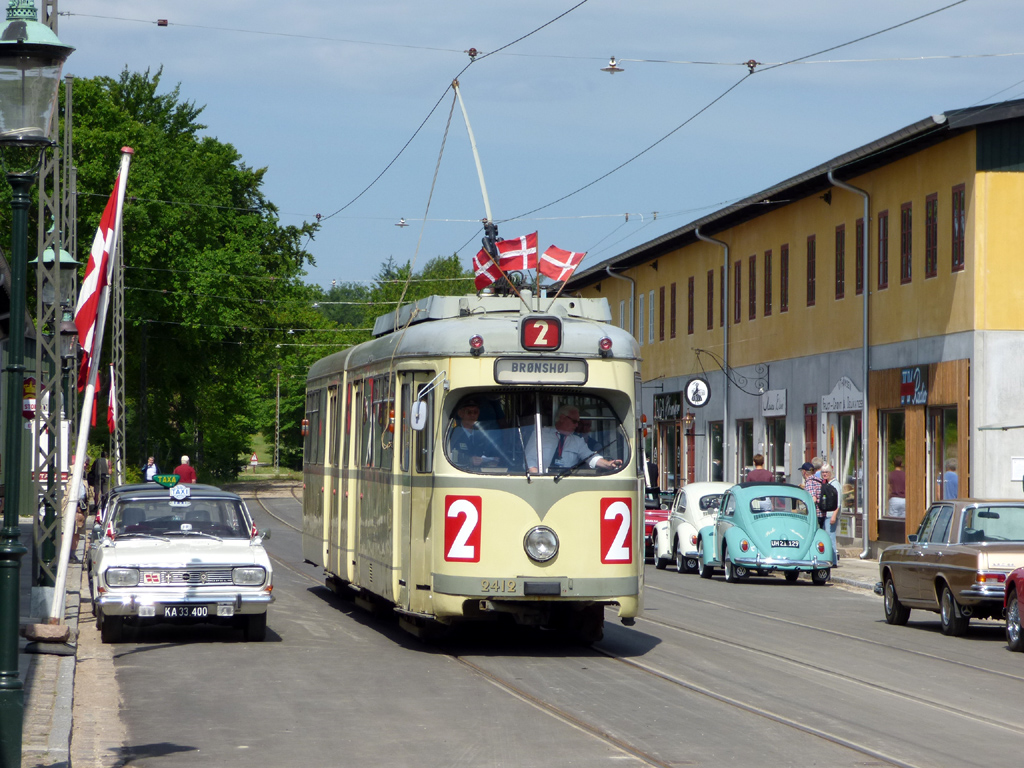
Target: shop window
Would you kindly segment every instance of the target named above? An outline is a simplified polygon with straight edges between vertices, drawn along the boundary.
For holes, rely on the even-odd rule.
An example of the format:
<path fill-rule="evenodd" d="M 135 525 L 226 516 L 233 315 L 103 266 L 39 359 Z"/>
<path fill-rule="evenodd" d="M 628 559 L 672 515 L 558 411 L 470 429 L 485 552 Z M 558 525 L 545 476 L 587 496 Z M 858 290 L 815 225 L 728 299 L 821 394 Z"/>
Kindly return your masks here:
<path fill-rule="evenodd" d="M 934 407 L 928 409 L 928 433 L 930 462 L 929 471 L 929 482 L 930 498 L 936 500 L 961 498 L 958 457 L 958 415 L 956 406 Z"/>
<path fill-rule="evenodd" d="M 881 433 L 882 465 L 884 469 L 883 476 L 879 478 L 882 491 L 881 517 L 893 519 L 904 519 L 906 514 L 905 503 L 906 471 L 905 414 L 903 410 L 879 412 L 879 421 Z"/>
<path fill-rule="evenodd" d="M 714 422 L 709 422 L 708 429 L 710 444 L 710 457 L 711 461 L 710 476 L 712 481 L 724 481 L 724 444 L 723 439 L 724 431 L 723 422 L 719 421 Z"/>
<path fill-rule="evenodd" d="M 818 455 L 818 448 L 817 441 L 818 429 L 817 404 L 805 404 L 804 409 L 804 457 L 801 463 L 809 461 L 813 458 Z"/>
<path fill-rule="evenodd" d="M 754 441 L 754 424 L 753 420 L 736 420 L 737 440 L 737 465 L 741 468 L 741 472 L 740 476 L 741 480 L 745 479 L 748 472 L 753 469 Z"/>
<path fill-rule="evenodd" d="M 786 421 L 785 417 L 766 419 L 766 444 L 764 452 L 766 460 L 766 468 L 774 474 L 777 481 L 783 482 L 787 476 L 786 459 Z"/>

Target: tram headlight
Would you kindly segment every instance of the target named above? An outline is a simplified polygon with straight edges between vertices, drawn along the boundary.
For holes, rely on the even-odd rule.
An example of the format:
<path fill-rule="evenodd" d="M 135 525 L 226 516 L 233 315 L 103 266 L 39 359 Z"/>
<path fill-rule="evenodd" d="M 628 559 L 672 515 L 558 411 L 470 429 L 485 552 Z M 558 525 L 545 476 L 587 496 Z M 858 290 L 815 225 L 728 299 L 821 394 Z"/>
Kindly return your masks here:
<path fill-rule="evenodd" d="M 558 538 L 554 531 L 545 526 L 537 526 L 530 530 L 525 537 L 524 544 L 525 551 L 531 559 L 537 562 L 546 562 L 552 559 L 558 553 Z"/>

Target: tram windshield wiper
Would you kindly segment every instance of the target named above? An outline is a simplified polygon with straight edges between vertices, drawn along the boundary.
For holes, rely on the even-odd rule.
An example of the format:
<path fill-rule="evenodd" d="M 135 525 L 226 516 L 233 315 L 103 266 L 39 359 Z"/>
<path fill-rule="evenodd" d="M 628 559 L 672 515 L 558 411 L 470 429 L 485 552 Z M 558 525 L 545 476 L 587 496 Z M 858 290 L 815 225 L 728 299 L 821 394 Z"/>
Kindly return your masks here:
<path fill-rule="evenodd" d="M 559 482 L 562 478 L 568 476 L 581 466 L 585 464 L 595 455 L 599 455 L 619 438 L 616 435 L 613 439 L 573 465 L 564 469 L 554 476 L 554 483 Z"/>

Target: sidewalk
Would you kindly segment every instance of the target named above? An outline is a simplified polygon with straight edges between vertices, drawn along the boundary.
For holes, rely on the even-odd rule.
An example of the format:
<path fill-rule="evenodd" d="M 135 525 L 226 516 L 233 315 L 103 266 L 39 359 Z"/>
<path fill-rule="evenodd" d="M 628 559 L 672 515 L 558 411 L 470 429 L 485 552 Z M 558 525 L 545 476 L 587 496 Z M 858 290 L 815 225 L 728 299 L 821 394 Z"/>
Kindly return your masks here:
<path fill-rule="evenodd" d="M 869 590 L 873 590 L 875 584 L 880 580 L 877 556 L 861 560 L 859 556 L 862 548 L 849 548 L 839 547 L 840 558 L 838 567 L 832 570 L 831 582 Z"/>
<path fill-rule="evenodd" d="M 61 768 L 70 766 L 70 743 L 72 727 L 73 690 L 76 661 L 75 657 L 80 598 L 81 566 L 73 563 L 68 570 L 65 621 L 71 631 L 68 643 L 36 643 L 19 636 L 19 674 L 24 690 L 24 707 L 22 749 L 22 768 Z M 21 561 L 20 583 L 19 625 L 45 623 L 49 607 L 42 599 L 37 606 L 32 604 L 32 519 L 23 517 L 19 521 L 22 543 L 28 551 Z"/>

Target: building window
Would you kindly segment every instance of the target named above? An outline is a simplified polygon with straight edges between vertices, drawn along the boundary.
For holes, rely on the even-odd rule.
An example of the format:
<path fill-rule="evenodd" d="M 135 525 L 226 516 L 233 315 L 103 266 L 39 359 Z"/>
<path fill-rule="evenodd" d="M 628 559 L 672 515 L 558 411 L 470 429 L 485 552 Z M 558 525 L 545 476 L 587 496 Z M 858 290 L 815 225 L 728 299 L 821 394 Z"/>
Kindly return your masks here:
<path fill-rule="evenodd" d="M 672 283 L 670 287 L 670 338 L 676 338 L 676 284 Z"/>
<path fill-rule="evenodd" d="M 865 240 L 864 223 L 864 219 L 861 218 L 856 220 L 855 235 L 856 242 L 855 265 L 855 291 L 857 295 L 862 295 L 864 287 L 864 279 L 863 275 L 864 263 L 864 244 Z"/>
<path fill-rule="evenodd" d="M 926 196 L 925 207 L 925 278 L 936 277 L 937 273 L 938 205 L 938 199 L 937 192 Z"/>
<path fill-rule="evenodd" d="M 952 272 L 963 271 L 965 267 L 965 238 L 966 218 L 965 195 L 965 185 L 961 184 L 952 188 Z"/>
<path fill-rule="evenodd" d="M 687 328 L 688 334 L 692 335 L 694 332 L 694 324 L 695 280 L 692 276 L 688 278 L 688 303 Z"/>
<path fill-rule="evenodd" d="M 900 281 L 903 285 L 912 281 L 912 203 L 905 203 L 901 206 L 900 239 Z"/>
<path fill-rule="evenodd" d="M 784 313 L 788 311 L 789 266 L 789 251 L 788 244 L 781 246 L 780 251 L 780 312 Z"/>
<path fill-rule="evenodd" d="M 655 294 L 653 290 L 649 292 L 648 321 L 648 339 L 649 343 L 654 343 L 655 339 L 654 329 L 655 325 Z"/>
<path fill-rule="evenodd" d="M 748 260 L 749 280 L 748 278 L 749 287 L 748 306 L 749 320 L 756 320 L 756 255 L 751 255 Z"/>
<path fill-rule="evenodd" d="M 807 267 L 806 302 L 808 307 L 814 306 L 816 298 L 816 236 L 812 235 L 807 237 L 807 257 L 806 255 Z"/>
<path fill-rule="evenodd" d="M 741 322 L 741 290 L 742 286 L 741 261 L 737 260 L 734 264 L 734 304 L 733 321 L 735 325 Z"/>
<path fill-rule="evenodd" d="M 665 316 L 666 308 L 665 287 L 661 286 L 659 290 L 659 341 L 663 341 L 665 337 Z"/>
<path fill-rule="evenodd" d="M 712 330 L 714 326 L 714 269 L 707 271 L 707 330 Z"/>
<path fill-rule="evenodd" d="M 719 327 L 724 327 L 725 323 L 726 309 L 726 295 L 727 287 L 725 281 L 725 267 L 723 266 L 719 268 L 720 274 L 720 293 L 719 302 L 720 306 L 719 319 Z"/>
<path fill-rule="evenodd" d="M 772 250 L 767 250 L 764 254 L 764 317 L 771 316 L 772 312 Z"/>
<path fill-rule="evenodd" d="M 835 240 L 835 298 L 838 300 L 844 298 L 845 292 L 845 225 L 840 225 L 836 227 Z"/>
<path fill-rule="evenodd" d="M 639 319 L 637 331 L 637 340 L 641 347 L 644 343 L 644 324 L 645 295 L 641 292 L 638 297 L 638 315 Z"/>
<path fill-rule="evenodd" d="M 888 284 L 888 211 L 883 211 L 878 214 L 878 288 L 881 289 L 887 288 Z"/>

